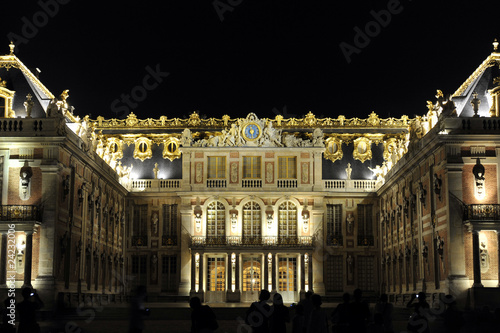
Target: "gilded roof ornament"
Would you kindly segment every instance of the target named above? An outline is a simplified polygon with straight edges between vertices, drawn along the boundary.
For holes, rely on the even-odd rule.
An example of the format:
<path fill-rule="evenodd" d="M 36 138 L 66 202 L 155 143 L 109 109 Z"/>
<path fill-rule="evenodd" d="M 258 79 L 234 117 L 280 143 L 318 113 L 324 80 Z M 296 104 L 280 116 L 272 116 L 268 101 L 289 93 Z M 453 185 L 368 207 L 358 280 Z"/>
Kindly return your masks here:
<path fill-rule="evenodd" d="M 0 78 L 0 87 L 6 87 L 6 81 L 1 79 L 1 76 Z"/>
<path fill-rule="evenodd" d="M 10 55 L 14 55 L 15 44 L 11 41 L 9 45 L 10 51 Z"/>
<path fill-rule="evenodd" d="M 495 52 L 499 50 L 498 49 L 499 43 L 497 39 L 495 37 L 493 44 L 492 42 L 494 49 Z"/>

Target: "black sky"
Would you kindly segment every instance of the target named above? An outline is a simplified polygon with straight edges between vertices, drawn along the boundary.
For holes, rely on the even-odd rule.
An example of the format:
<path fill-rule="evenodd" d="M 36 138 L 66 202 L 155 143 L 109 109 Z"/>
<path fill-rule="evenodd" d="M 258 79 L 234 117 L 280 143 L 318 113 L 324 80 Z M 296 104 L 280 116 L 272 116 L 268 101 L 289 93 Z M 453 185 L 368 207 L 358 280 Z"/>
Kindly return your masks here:
<path fill-rule="evenodd" d="M 481 0 L 464 2 L 450 1 L 433 2 L 401 0 L 389 23 L 347 62 L 339 46 L 342 41 L 354 46 L 355 26 L 365 31 L 365 26 L 375 20 L 371 11 L 385 10 L 396 1 L 269 1 L 243 0 L 193 1 L 183 0 L 120 2 L 114 1 L 104 2 L 60 0 L 59 7 L 44 24 L 41 1 L 18 1 L 3 5 L 0 15 L 0 54 L 8 53 L 9 36 L 25 37 L 24 26 L 39 19 L 37 31 L 20 43 L 16 55 L 30 68 L 41 68 L 41 81 L 57 96 L 64 89 L 70 89 L 70 101 L 78 115 L 122 117 L 126 109 L 132 110 L 140 118 L 165 116 L 182 118 L 197 109 L 203 116 L 220 118 L 224 113 L 236 118 L 253 111 L 260 117 L 274 117 L 276 113 L 284 113 L 285 117 L 300 117 L 310 111 L 319 116 L 336 117 L 340 114 L 365 118 L 373 110 L 382 117 L 421 114 L 426 112 L 426 100 L 433 100 L 437 88 L 450 95 L 491 52 L 493 39 L 500 36 L 498 20 L 498 2 Z M 149 68 L 170 73 L 133 108 L 122 103 L 121 96 L 141 89 Z M 231 6 L 231 10 L 219 14 L 213 4 Z M 55 3 L 56 0 L 40 0 L 44 3 Z M 155 80 L 148 80 L 151 87 Z"/>

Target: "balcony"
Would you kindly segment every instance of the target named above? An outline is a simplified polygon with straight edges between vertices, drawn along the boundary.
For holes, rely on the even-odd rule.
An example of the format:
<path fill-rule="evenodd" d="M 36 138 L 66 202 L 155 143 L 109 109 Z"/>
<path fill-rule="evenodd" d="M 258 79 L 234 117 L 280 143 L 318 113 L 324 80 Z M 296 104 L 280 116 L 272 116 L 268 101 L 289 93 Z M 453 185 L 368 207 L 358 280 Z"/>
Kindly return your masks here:
<path fill-rule="evenodd" d="M 240 185 L 244 188 L 262 188 L 262 180 L 256 179 L 243 179 L 242 181 L 242 185 Z"/>
<path fill-rule="evenodd" d="M 273 236 L 247 236 L 243 237 L 239 236 L 193 236 L 191 239 L 191 247 L 195 248 L 214 247 L 261 247 L 295 247 L 293 248 L 309 247 L 313 247 L 313 238 L 310 236 L 295 237 Z"/>
<path fill-rule="evenodd" d="M 181 185 L 181 179 L 138 179 L 132 180 L 131 191 L 134 192 L 143 192 L 174 191 L 180 189 Z"/>
<path fill-rule="evenodd" d="M 473 204 L 469 205 L 466 205 L 464 211 L 464 221 L 500 221 L 500 204 Z"/>
<path fill-rule="evenodd" d="M 277 180 L 277 187 L 280 188 L 286 188 L 284 189 L 293 188 L 297 188 L 297 184 L 298 184 L 296 179 L 283 179 L 281 180 Z"/>
<path fill-rule="evenodd" d="M 174 236 L 168 235 L 163 235 L 162 238 L 162 246 L 176 246 L 177 244 L 177 236 L 173 235 Z"/>
<path fill-rule="evenodd" d="M 337 192 L 375 192 L 378 188 L 377 183 L 376 185 L 376 180 L 340 180 L 323 180 L 323 186 L 324 190 L 328 191 Z"/>
<path fill-rule="evenodd" d="M 368 236 L 358 236 L 358 246 L 374 246 L 374 236 L 366 235 Z"/>
<path fill-rule="evenodd" d="M 39 207 L 31 205 L 32 206 L 26 205 L 28 206 L 18 205 L 0 205 L 0 222 L 21 222 L 36 221 L 41 222 L 41 216 Z"/>
<path fill-rule="evenodd" d="M 227 186 L 227 181 L 222 179 L 216 179 L 214 180 L 207 180 L 207 188 L 226 188 Z"/>
<path fill-rule="evenodd" d="M 343 236 L 340 234 L 328 234 L 326 240 L 326 244 L 329 246 L 343 246 Z"/>

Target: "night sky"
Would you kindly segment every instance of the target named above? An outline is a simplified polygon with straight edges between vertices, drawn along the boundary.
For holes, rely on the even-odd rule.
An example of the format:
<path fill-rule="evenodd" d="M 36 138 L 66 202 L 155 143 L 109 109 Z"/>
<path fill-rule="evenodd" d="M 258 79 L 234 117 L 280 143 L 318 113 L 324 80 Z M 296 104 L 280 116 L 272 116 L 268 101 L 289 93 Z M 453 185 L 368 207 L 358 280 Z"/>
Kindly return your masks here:
<path fill-rule="evenodd" d="M 8 54 L 8 43 L 11 38 L 18 44 L 16 55 L 30 68 L 41 69 L 41 81 L 57 96 L 65 89 L 70 89 L 69 101 L 75 108 L 75 114 L 123 118 L 131 110 L 140 118 L 185 117 L 197 109 L 202 116 L 219 118 L 226 113 L 234 118 L 254 112 L 260 117 L 274 118 L 279 112 L 286 117 L 301 117 L 309 111 L 320 117 L 354 116 L 366 118 L 372 110 L 382 117 L 423 114 L 427 111 L 426 100 L 433 100 L 437 88 L 450 95 L 492 51 L 492 40 L 500 37 L 496 1 L 468 1 L 466 5 L 456 1 L 427 2 L 414 0 L 388 1 L 273 1 L 235 0 L 197 1 L 180 0 L 156 2 L 138 1 L 132 3 L 111 1 L 42 0 L 38 1 L 12 1 L 2 4 L 0 16 L 0 53 Z M 361 38 L 357 31 L 365 32 L 368 27 L 369 40 Z"/>

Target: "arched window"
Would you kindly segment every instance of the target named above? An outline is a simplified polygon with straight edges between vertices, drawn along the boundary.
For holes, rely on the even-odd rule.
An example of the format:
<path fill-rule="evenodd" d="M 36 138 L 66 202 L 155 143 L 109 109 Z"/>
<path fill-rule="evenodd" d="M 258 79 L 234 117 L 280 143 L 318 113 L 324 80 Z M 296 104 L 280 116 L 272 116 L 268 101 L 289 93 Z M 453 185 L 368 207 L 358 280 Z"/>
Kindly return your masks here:
<path fill-rule="evenodd" d="M 297 235 L 297 210 L 296 205 L 289 201 L 286 201 L 279 206 L 279 226 L 278 235 L 281 243 L 289 241 L 293 239 L 296 239 Z"/>
<path fill-rule="evenodd" d="M 243 210 L 243 241 L 246 243 L 251 243 L 254 241 L 259 242 L 261 239 L 261 208 L 259 204 L 255 202 L 249 202 L 244 205 Z"/>
<path fill-rule="evenodd" d="M 218 239 L 222 240 L 225 235 L 225 207 L 221 202 L 215 201 L 209 204 L 207 208 L 207 240 L 213 240 Z"/>

